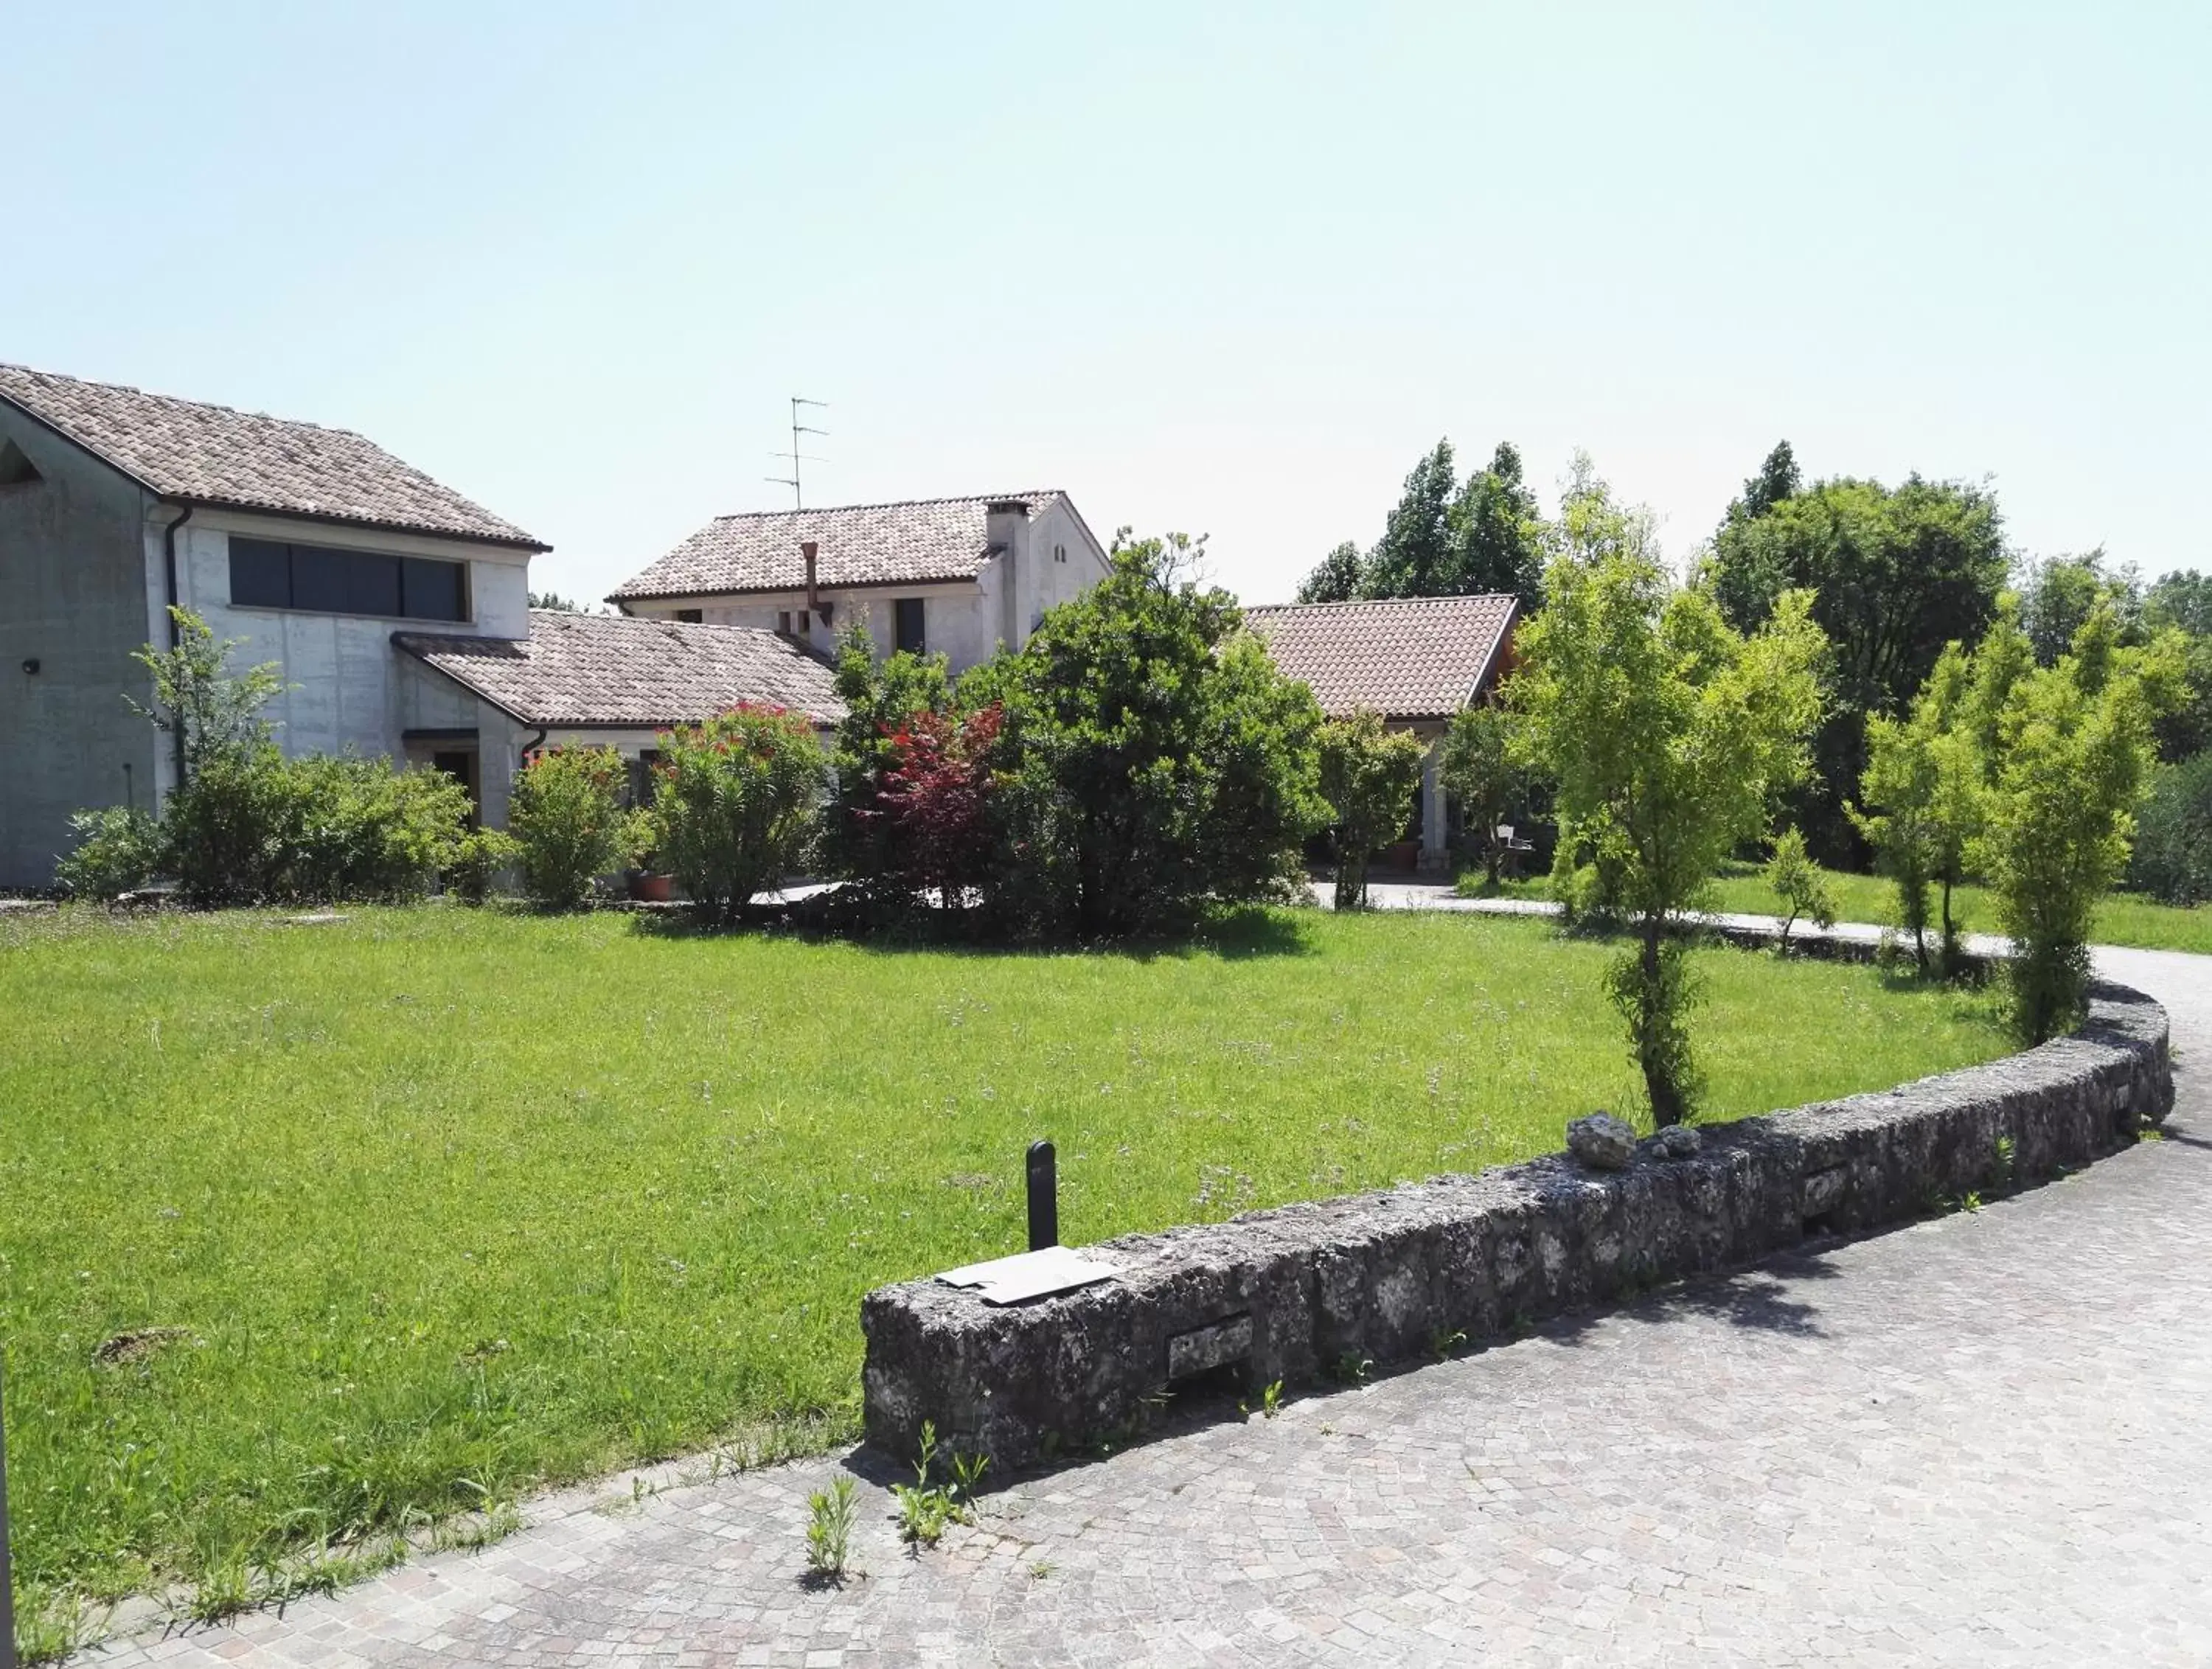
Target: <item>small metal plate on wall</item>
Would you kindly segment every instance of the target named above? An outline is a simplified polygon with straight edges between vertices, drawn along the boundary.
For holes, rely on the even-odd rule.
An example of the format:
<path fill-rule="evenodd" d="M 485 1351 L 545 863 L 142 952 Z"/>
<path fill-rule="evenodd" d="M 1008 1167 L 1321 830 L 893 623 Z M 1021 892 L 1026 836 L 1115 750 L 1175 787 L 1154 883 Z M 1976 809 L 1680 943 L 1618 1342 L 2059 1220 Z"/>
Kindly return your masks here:
<path fill-rule="evenodd" d="M 1248 1313 L 1171 1337 L 1168 1342 L 1166 1378 L 1171 1381 L 1249 1358 L 1253 1347 L 1254 1328 L 1252 1316 Z"/>
<path fill-rule="evenodd" d="M 1116 1267 L 1091 1259 L 1070 1248 L 1057 1246 L 962 1267 L 939 1274 L 936 1279 L 951 1286 L 975 1289 L 985 1302 L 1000 1307 L 1074 1290 L 1118 1276 Z"/>

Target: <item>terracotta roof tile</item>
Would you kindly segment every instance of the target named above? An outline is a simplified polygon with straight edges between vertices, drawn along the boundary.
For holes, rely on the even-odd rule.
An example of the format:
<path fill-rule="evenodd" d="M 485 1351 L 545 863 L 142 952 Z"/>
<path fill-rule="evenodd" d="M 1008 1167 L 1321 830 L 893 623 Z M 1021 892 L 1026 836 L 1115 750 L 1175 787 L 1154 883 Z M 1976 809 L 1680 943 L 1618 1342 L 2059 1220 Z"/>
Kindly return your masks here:
<path fill-rule="evenodd" d="M 769 703 L 802 713 L 819 724 L 835 723 L 845 714 L 830 669 L 796 644 L 769 630 L 532 610 L 527 640 L 490 639 L 421 633 L 395 633 L 394 645 L 526 723 L 537 725 L 621 725 L 643 728 L 697 721 L 744 701 Z"/>
<path fill-rule="evenodd" d="M 798 589 L 805 584 L 801 540 L 817 542 L 817 583 L 824 587 L 970 580 L 977 576 L 992 553 L 987 537 L 987 506 L 1003 501 L 1025 502 L 1033 518 L 1065 494 L 1051 489 L 945 499 L 739 514 L 718 518 L 611 593 L 609 601 Z"/>
<path fill-rule="evenodd" d="M 544 549 L 549 547 L 356 434 L 8 365 L 0 365 L 0 397 L 161 495 L 197 503 L 289 513 L 308 518 Z"/>
<path fill-rule="evenodd" d="M 1258 607 L 1246 610 L 1246 623 L 1266 640 L 1274 659 L 1285 674 L 1309 684 L 1326 714 L 1340 718 L 1364 707 L 1392 719 L 1448 718 L 1465 707 L 1500 654 L 1512 628 L 1517 603 L 1508 594 Z"/>

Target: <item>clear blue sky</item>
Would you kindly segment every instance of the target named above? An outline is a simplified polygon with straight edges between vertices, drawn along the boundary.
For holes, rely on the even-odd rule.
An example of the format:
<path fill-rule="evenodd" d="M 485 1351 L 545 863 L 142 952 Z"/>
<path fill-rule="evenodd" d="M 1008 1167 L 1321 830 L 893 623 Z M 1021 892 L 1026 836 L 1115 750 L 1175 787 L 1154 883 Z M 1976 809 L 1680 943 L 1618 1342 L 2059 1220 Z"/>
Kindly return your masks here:
<path fill-rule="evenodd" d="M 2198 513 L 2212 438 L 2212 7 L 1933 3 L 1837 5 L 1194 6 L 26 5 L 11 9 L 0 64 L 7 206 L 0 217 L 0 359 L 357 428 L 554 543 L 539 583 L 597 596 L 715 513 L 787 503 L 768 475 L 791 392 L 832 401 L 810 503 L 1065 485 L 1095 525 L 1211 531 L 1217 575 L 1250 601 L 1277 600 L 1340 538 L 1370 543 L 1411 463 L 1441 434 L 1470 458 L 1510 437 L 1547 494 L 1579 445 L 1625 495 L 1659 509 L 1669 551 L 1692 547 L 1778 435 L 1811 472 L 1993 477 L 2016 543 L 2041 552 L 2103 544 L 2150 572 L 2212 563 Z"/>

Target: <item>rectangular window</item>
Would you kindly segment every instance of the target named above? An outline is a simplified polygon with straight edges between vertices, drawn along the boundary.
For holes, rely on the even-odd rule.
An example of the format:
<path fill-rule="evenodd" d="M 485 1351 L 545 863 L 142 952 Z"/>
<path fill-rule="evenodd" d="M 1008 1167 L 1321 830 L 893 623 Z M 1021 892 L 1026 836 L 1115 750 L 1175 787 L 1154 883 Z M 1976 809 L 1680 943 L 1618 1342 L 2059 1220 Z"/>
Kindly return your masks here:
<path fill-rule="evenodd" d="M 234 606 L 268 607 L 383 617 L 465 622 L 469 618 L 465 563 L 233 537 L 230 541 L 231 601 Z"/>
<path fill-rule="evenodd" d="M 697 608 L 679 608 L 675 611 L 674 619 L 680 623 L 703 623 L 703 610 Z"/>
<path fill-rule="evenodd" d="M 925 652 L 925 600 L 921 598 L 902 598 L 895 600 L 895 651 L 921 654 Z"/>
<path fill-rule="evenodd" d="M 231 571 L 231 599 L 234 606 L 292 607 L 289 545 L 234 537 L 229 541 Z"/>
<path fill-rule="evenodd" d="M 783 635 L 791 635 L 793 628 L 792 611 L 786 610 L 779 611 L 778 616 L 777 631 Z"/>

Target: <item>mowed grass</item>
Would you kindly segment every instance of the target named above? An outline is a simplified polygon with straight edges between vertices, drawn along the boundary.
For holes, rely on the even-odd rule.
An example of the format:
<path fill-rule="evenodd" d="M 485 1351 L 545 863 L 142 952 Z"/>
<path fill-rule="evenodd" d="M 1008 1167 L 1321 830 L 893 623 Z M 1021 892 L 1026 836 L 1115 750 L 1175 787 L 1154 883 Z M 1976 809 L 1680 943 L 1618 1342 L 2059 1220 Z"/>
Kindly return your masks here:
<path fill-rule="evenodd" d="M 2112 893 L 2099 902 L 2094 929 L 2096 944 L 2212 954 L 2212 907 L 2177 907 L 2132 893 Z M 1896 920 L 1894 884 L 1878 876 L 1824 870 L 1840 921 L 1888 925 Z M 1760 865 L 1731 861 L 1714 881 L 1711 908 L 1724 912 L 1772 915 L 1781 912 L 1781 902 L 1765 880 Z M 1995 907 L 1985 889 L 1971 883 L 1954 890 L 1953 913 L 1969 932 L 2001 932 Z M 1546 877 L 1536 876 L 1502 883 L 1495 895 L 1541 899 L 1548 895 Z M 1480 873 L 1462 878 L 1462 891 L 1482 896 Z M 1940 900 L 1931 899 L 1931 909 L 1940 909 Z"/>
<path fill-rule="evenodd" d="M 1283 913 L 1242 918 L 1206 944 L 1154 954 L 965 954 L 762 938 L 661 936 L 616 914 L 561 919 L 426 908 L 356 912 L 343 926 L 300 928 L 249 913 L 119 922 L 78 912 L 0 925 L 0 1287 L 17 1580 L 37 1605 L 64 1591 L 114 1596 L 443 1514 L 521 1488 L 702 1447 L 763 1425 L 826 1441 L 856 1418 L 860 1296 L 874 1285 L 1021 1248 L 1024 1144 L 1056 1140 L 1070 1244 L 1556 1150 L 1568 1117 L 1640 1099 L 1599 974 L 1610 950 L 1516 919 Z M 1986 998 L 1887 986 L 1874 969 L 1713 950 L 1698 1029 L 1717 1119 L 1893 1083 L 2004 1051 Z M 182 1331 L 100 1363 L 102 1343 L 154 1327 Z"/>

